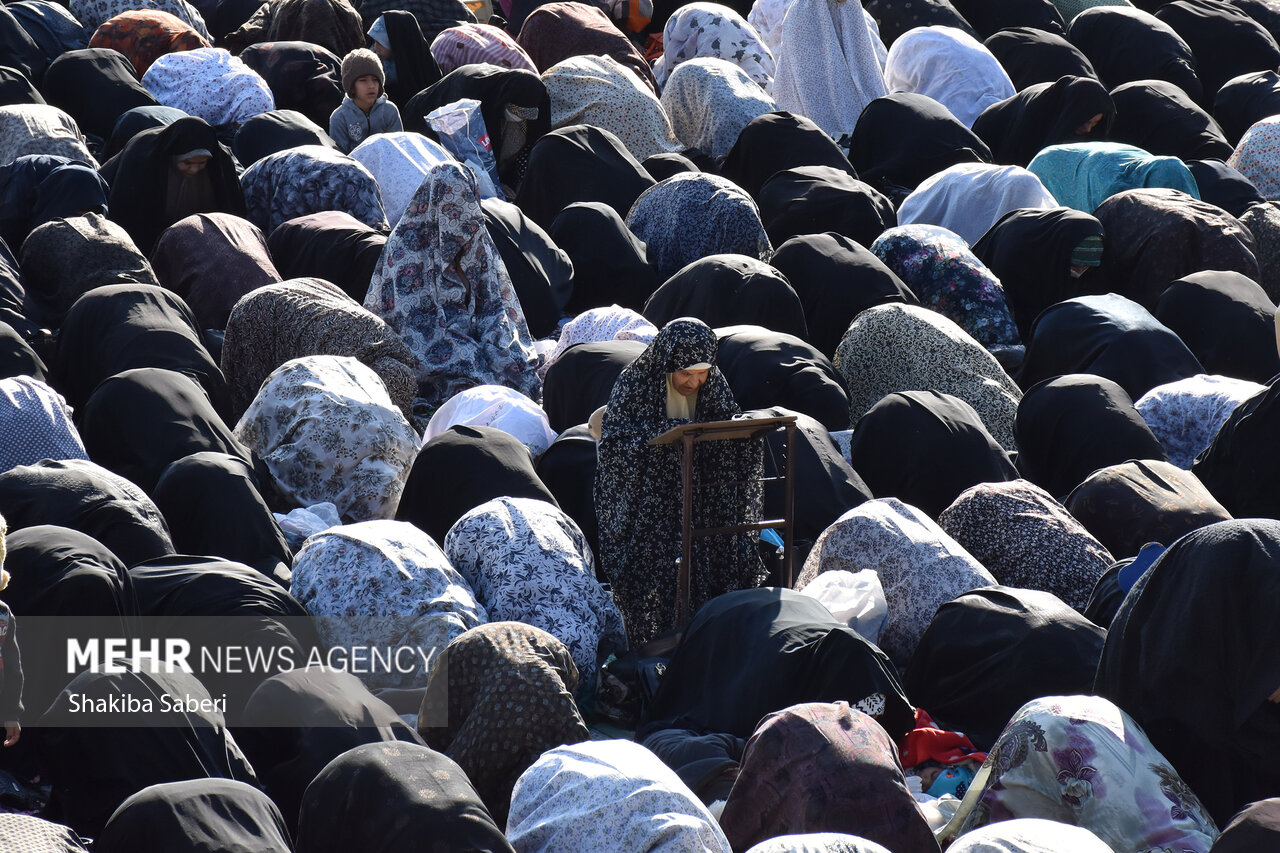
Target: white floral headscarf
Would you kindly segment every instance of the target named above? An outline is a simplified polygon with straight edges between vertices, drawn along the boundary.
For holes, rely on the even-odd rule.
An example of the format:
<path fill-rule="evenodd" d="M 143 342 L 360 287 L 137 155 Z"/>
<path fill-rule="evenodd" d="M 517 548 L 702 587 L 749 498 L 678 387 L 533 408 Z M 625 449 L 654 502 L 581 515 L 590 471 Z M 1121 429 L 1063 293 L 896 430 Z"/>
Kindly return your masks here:
<path fill-rule="evenodd" d="M 698 58 L 681 63 L 667 80 L 662 95 L 662 102 L 670 117 L 677 135 L 684 144 L 720 160 L 727 156 L 742 131 L 754 118 L 777 109 L 774 100 L 739 67 L 724 60 L 712 58 Z"/>
<path fill-rule="evenodd" d="M 290 360 L 271 373 L 235 429 L 234 436 L 262 458 L 283 494 L 302 507 L 328 501 L 336 505 L 343 519 L 354 522 L 393 517 L 418 448 L 418 436 L 391 400 L 380 377 L 369 367 L 351 357 L 320 355 Z"/>
<path fill-rule="evenodd" d="M 780 109 L 804 115 L 834 138 L 841 139 L 851 134 L 862 111 L 870 101 L 887 94 L 884 76 L 877 53 L 878 38 L 873 33 L 859 0 L 794 0 L 782 22 L 776 75 L 771 91 Z"/>
<path fill-rule="evenodd" d="M 648 749 L 631 741 L 609 740 L 557 747 L 544 753 L 516 782 L 506 832 L 515 849 L 527 853 L 548 853 L 552 851 L 643 850 L 652 853 L 730 853 L 730 846 L 715 819 L 675 773 Z"/>
<path fill-rule="evenodd" d="M 241 60 L 224 49 L 210 47 L 165 54 L 156 60 L 142 77 L 141 83 L 161 105 L 176 108 L 203 119 L 213 126 L 240 125 L 252 117 L 275 109 L 274 96 L 265 79 Z"/>
<path fill-rule="evenodd" d="M 607 655 L 626 648 L 626 635 L 622 617 L 611 595 L 597 582 L 594 556 L 579 526 L 558 507 L 538 499 L 500 497 L 473 508 L 453 525 L 443 543 L 451 564 L 466 578 L 494 621 L 518 621 L 546 630 L 566 645 L 585 683 L 591 680 Z"/>
<path fill-rule="evenodd" d="M 616 305 L 593 308 L 579 314 L 561 329 L 559 338 L 554 348 L 547 357 L 541 372 L 544 377 L 546 371 L 564 352 L 575 344 L 619 340 L 637 340 L 649 345 L 658 332 L 656 327 L 636 311 Z"/>
<path fill-rule="evenodd" d="M 368 687 L 425 688 L 436 660 L 452 639 L 489 619 L 464 578 L 449 563 L 441 547 L 426 534 L 408 522 L 379 520 L 330 528 L 309 538 L 295 557 L 290 592 L 313 618 L 322 641 L 330 648 L 350 648 L 353 662 L 361 647 L 372 647 L 383 654 L 395 653 L 393 672 L 375 664 L 366 651 L 363 665 L 352 670 Z"/>
<path fill-rule="evenodd" d="M 683 62 L 700 57 L 712 57 L 726 60 L 738 66 L 762 88 L 769 91 L 775 71 L 774 56 L 752 24 L 731 8 L 717 3 L 693 2 L 676 10 L 667 21 L 663 35 L 663 54 L 654 65 L 654 73 L 660 87 L 665 87 L 672 72 Z"/>
<path fill-rule="evenodd" d="M 646 83 L 632 70 L 611 57 L 601 56 L 578 56 L 559 62 L 541 75 L 551 101 L 553 129 L 577 125 L 591 125 L 614 133 L 635 158 L 642 161 L 656 154 L 683 150 L 662 104 Z"/>

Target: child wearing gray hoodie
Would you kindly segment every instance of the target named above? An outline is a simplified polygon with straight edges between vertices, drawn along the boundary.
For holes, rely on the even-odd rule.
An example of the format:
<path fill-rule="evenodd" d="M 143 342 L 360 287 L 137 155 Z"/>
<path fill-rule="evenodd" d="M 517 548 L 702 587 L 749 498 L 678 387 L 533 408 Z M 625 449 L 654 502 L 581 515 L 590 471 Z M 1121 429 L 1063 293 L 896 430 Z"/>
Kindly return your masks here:
<path fill-rule="evenodd" d="M 385 73 L 377 54 L 367 49 L 362 48 L 351 51 L 342 59 L 341 80 L 346 95 L 342 103 L 331 115 L 328 134 L 344 153 L 348 153 L 366 139 L 374 134 L 401 131 L 403 127 L 398 110 L 387 98 L 384 92 Z"/>

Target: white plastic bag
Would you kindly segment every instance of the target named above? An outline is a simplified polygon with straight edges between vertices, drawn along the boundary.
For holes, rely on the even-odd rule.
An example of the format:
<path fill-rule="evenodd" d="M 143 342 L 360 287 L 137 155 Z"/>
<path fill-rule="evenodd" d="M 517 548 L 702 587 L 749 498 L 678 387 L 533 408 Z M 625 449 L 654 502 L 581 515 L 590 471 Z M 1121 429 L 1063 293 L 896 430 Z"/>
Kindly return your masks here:
<path fill-rule="evenodd" d="M 296 508 L 287 514 L 273 513 L 286 537 L 287 542 L 292 549 L 297 550 L 308 537 L 328 529 L 342 524 L 336 505 L 330 502 L 324 502 L 305 508 Z"/>
<path fill-rule="evenodd" d="M 437 134 L 442 145 L 457 159 L 470 167 L 476 178 L 481 197 L 505 200 L 499 180 L 497 163 L 481 109 L 480 101 L 475 99 L 462 99 L 436 109 L 426 116 L 427 123 Z"/>
<path fill-rule="evenodd" d="M 874 570 L 867 569 L 854 573 L 846 571 L 830 571 L 821 573 L 803 589 L 803 593 L 816 598 L 828 608 L 835 618 L 847 624 L 870 642 L 878 644 L 880 636 L 887 623 L 888 615 L 887 602 L 880 578 Z"/>

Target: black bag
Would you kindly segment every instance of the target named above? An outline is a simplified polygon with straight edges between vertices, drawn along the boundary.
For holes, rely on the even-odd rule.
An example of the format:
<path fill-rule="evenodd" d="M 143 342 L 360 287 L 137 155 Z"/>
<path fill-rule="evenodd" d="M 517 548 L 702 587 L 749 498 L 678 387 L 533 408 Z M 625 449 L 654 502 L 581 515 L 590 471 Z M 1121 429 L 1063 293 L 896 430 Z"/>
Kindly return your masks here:
<path fill-rule="evenodd" d="M 596 712 L 613 725 L 631 731 L 635 730 L 644 708 L 653 700 L 667 665 L 682 637 L 682 631 L 672 630 L 660 635 L 636 650 L 630 650 L 620 657 L 613 658 L 602 666 L 597 689 Z"/>

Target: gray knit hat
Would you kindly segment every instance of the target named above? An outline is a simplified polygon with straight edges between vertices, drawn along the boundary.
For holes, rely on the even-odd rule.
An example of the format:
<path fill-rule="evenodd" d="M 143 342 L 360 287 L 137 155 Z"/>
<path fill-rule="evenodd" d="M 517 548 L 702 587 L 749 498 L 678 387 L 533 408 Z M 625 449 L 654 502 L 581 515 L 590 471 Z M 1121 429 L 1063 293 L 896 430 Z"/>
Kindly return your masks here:
<path fill-rule="evenodd" d="M 375 76 L 379 82 L 379 93 L 383 92 L 385 88 L 385 74 L 381 61 L 373 51 L 363 48 L 358 48 L 345 55 L 341 65 L 341 80 L 343 91 L 351 96 L 355 81 L 361 77 L 369 75 Z"/>

